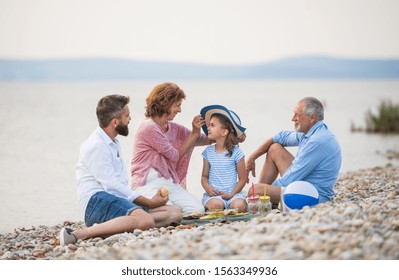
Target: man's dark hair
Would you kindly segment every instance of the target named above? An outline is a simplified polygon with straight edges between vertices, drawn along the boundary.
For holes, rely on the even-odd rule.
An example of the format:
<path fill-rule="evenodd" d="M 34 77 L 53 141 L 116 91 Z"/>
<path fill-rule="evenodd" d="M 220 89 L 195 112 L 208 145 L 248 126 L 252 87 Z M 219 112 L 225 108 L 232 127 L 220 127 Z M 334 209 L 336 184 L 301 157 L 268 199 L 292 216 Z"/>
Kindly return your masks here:
<path fill-rule="evenodd" d="M 128 96 L 124 96 L 116 94 L 110 95 L 104 97 L 99 100 L 96 110 L 97 119 L 100 127 L 103 128 L 107 127 L 113 118 L 119 118 L 123 111 L 125 106 L 129 103 L 130 99 Z"/>

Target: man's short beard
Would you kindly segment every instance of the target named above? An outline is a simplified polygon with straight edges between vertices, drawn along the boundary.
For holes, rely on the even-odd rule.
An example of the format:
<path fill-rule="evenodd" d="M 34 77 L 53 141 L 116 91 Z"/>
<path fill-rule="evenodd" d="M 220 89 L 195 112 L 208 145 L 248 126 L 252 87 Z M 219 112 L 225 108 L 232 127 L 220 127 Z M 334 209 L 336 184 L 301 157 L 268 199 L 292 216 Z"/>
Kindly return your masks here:
<path fill-rule="evenodd" d="M 129 132 L 129 130 L 128 125 L 122 126 L 124 125 L 118 125 L 115 129 L 118 134 L 124 136 L 128 136 Z"/>
<path fill-rule="evenodd" d="M 300 125 L 299 125 L 293 129 L 297 132 L 303 133 L 301 132 L 303 132 Z"/>

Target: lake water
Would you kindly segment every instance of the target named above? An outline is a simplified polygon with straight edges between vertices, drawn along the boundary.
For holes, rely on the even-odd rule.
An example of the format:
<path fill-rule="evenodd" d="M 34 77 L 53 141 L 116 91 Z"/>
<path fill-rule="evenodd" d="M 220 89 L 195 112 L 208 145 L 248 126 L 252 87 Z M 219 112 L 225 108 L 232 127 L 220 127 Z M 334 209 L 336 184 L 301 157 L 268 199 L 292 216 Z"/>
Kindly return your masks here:
<path fill-rule="evenodd" d="M 130 108 L 132 116 L 129 137 L 120 137 L 125 162 L 129 167 L 132 143 L 135 131 L 144 117 L 145 98 L 158 81 L 146 82 L 84 83 L 0 83 L 0 233 L 12 231 L 13 228 L 56 224 L 68 220 L 82 220 L 77 204 L 75 169 L 80 145 L 97 126 L 95 108 L 98 100 L 105 95 L 115 93 L 131 96 Z M 246 154 L 251 153 L 260 143 L 280 130 L 290 130 L 294 127 L 291 121 L 293 109 L 299 99 L 306 96 L 315 96 L 325 104 L 325 122 L 336 135 L 341 145 L 343 156 L 342 172 L 350 171 L 377 166 L 385 166 L 388 162 L 398 166 L 399 160 L 388 160 L 383 154 L 388 149 L 399 150 L 399 135 L 378 135 L 350 132 L 351 123 L 360 126 L 364 126 L 365 113 L 370 109 L 375 111 L 380 101 L 386 99 L 399 103 L 399 81 L 225 81 L 211 82 L 175 81 L 183 88 L 188 98 L 183 102 L 182 111 L 174 120 L 191 128 L 192 117 L 198 113 L 203 106 L 211 104 L 223 104 L 238 113 L 247 131 L 247 140 L 240 146 Z M 195 149 L 190 165 L 188 179 L 188 188 L 200 198 L 203 192 L 200 182 L 202 163 L 201 153 L 204 148 L 200 147 Z M 257 170 L 260 170 L 263 159 L 257 161 Z M 254 183 L 258 178 L 250 178 Z"/>

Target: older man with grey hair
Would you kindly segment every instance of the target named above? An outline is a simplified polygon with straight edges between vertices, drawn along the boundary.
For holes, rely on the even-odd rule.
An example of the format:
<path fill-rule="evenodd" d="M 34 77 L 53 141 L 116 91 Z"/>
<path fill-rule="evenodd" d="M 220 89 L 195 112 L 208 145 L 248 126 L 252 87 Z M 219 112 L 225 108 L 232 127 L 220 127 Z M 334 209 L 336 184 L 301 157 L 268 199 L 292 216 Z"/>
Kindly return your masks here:
<path fill-rule="evenodd" d="M 282 131 L 268 139 L 255 150 L 247 159 L 247 172 L 252 174 L 255 178 L 255 160 L 266 153 L 266 157 L 261 172 L 258 184 L 256 184 L 254 189 L 256 194 L 263 195 L 264 184 L 272 185 L 267 188 L 267 194 L 270 196 L 273 207 L 277 207 L 280 200 L 281 187 L 285 187 L 295 181 L 307 181 L 314 185 L 318 191 L 319 195 L 319 202 L 332 201 L 334 194 L 333 188 L 339 173 L 342 159 L 340 146 L 336 138 L 324 122 L 324 109 L 322 103 L 317 99 L 313 97 L 305 97 L 298 102 L 294 110 L 294 114 L 292 118 L 295 131 Z M 298 146 L 298 150 L 295 157 L 284 147 Z"/>

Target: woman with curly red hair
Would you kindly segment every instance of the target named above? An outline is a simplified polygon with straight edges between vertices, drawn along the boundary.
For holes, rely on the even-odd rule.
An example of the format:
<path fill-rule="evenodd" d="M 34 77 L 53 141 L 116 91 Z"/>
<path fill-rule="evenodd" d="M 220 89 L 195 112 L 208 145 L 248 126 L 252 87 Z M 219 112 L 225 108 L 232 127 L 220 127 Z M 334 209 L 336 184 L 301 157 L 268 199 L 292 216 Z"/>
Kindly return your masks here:
<path fill-rule="evenodd" d="M 145 114 L 146 118 L 137 130 L 133 147 L 133 157 L 131 163 L 132 188 L 142 195 L 149 198 L 154 196 L 161 187 L 165 186 L 169 188 L 169 203 L 179 207 L 185 217 L 194 212 L 204 213 L 204 208 L 200 200 L 186 190 L 186 178 L 190 157 L 195 146 L 209 145 L 210 141 L 206 135 L 201 132 L 201 128 L 205 123 L 201 116 L 197 115 L 193 118 L 191 130 L 172 121 L 176 115 L 181 112 L 182 101 L 186 98 L 184 91 L 176 84 L 167 82 L 155 86 L 146 99 L 146 110 Z"/>

